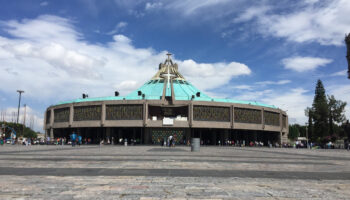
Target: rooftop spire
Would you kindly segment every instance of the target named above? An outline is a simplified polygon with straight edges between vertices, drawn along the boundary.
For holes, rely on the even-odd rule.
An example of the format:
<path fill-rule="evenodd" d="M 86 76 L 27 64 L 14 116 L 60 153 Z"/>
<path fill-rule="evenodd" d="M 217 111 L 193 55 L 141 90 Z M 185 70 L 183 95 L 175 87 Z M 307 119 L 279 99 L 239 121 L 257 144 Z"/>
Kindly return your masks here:
<path fill-rule="evenodd" d="M 168 52 L 166 55 L 168 56 L 168 60 L 171 60 L 171 56 L 172 54 Z"/>
<path fill-rule="evenodd" d="M 164 63 L 160 63 L 158 72 L 152 77 L 152 80 L 159 79 L 164 79 L 167 81 L 169 81 L 171 76 L 171 79 L 184 80 L 186 79 L 179 73 L 178 69 L 178 65 L 172 61 L 171 56 L 172 55 L 171 53 L 167 53 L 166 55 L 167 57 Z"/>

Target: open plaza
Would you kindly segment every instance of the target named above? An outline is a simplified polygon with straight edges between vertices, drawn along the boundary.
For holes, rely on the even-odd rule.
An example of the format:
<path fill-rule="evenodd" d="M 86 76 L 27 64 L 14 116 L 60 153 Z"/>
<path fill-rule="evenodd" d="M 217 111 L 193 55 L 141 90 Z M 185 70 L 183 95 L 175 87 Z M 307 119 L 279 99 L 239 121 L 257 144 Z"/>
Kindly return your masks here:
<path fill-rule="evenodd" d="M 6 145 L 1 147 L 0 161 L 0 199 L 165 199 L 350 199 L 350 152 L 345 150 L 324 150 L 269 148 L 250 148 L 201 146 L 200 152 L 191 152 L 191 148 L 187 146 L 178 146 L 173 148 L 157 146 L 123 146 L 101 145 L 83 145 L 79 147 L 48 145 L 32 146 Z"/>
<path fill-rule="evenodd" d="M 313 200 L 350 200 L 350 0 L 249 1 L 203 0 L 107 0 L 103 1 L 89 0 L 54 1 L 50 0 L 12 0 L 0 4 L 0 200 L 17 199 L 65 200 L 100 199 L 164 200 L 205 199 L 229 200 L 233 199 L 266 200 L 308 199 Z"/>

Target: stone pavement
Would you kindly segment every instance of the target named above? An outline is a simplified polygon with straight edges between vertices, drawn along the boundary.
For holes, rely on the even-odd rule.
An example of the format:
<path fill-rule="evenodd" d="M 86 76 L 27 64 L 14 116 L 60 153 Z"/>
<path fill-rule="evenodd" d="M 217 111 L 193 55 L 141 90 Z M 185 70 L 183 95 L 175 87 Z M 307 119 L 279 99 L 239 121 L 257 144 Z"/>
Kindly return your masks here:
<path fill-rule="evenodd" d="M 156 146 L 83 146 L 79 147 L 61 146 L 0 146 L 0 199 L 350 199 L 350 152 L 343 150 L 322 150 L 263 148 L 210 147 L 201 147 L 200 152 L 191 152 L 189 147 L 179 147 L 171 148 Z"/>

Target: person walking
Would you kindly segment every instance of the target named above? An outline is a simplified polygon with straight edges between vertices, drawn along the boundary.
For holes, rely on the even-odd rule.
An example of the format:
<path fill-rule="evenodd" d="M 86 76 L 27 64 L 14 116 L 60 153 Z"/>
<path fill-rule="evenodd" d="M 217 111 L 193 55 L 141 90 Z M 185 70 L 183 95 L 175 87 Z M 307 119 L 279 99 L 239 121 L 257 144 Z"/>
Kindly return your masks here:
<path fill-rule="evenodd" d="M 78 141 L 79 147 L 82 143 L 82 136 L 80 134 L 78 137 Z"/>
<path fill-rule="evenodd" d="M 76 143 L 77 135 L 76 136 L 75 132 L 72 132 L 71 137 L 70 135 L 71 139 L 72 147 L 74 147 Z"/>

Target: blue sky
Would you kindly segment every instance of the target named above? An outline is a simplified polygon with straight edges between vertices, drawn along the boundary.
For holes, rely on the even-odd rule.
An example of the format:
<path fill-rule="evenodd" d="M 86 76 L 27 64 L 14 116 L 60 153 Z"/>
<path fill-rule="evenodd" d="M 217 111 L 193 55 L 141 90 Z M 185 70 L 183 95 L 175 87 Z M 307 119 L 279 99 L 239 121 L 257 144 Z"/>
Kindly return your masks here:
<path fill-rule="evenodd" d="M 179 64 L 180 71 L 191 82 L 210 96 L 217 97 L 257 101 L 275 105 L 288 112 L 291 123 L 306 123 L 304 109 L 312 104 L 315 84 L 318 78 L 324 82 L 327 94 L 333 94 L 338 99 L 349 102 L 350 98 L 350 83 L 346 76 L 346 48 L 344 44 L 344 35 L 350 31 L 350 1 L 344 0 L 322 1 L 314 0 L 288 1 L 267 1 L 191 0 L 153 1 L 140 0 L 130 1 L 124 0 L 107 1 L 87 0 L 45 1 L 16 0 L 12 1 L 1 1 L 0 16 L 0 104 L 1 117 L 6 111 L 6 119 L 12 121 L 12 113 L 16 111 L 18 98 L 17 89 L 25 90 L 22 102 L 28 104 L 28 114 L 35 123 L 35 129 L 41 131 L 43 122 L 43 113 L 47 107 L 60 101 L 75 99 L 80 97 L 82 93 L 88 93 L 90 97 L 111 96 L 116 89 L 123 95 L 139 87 L 155 73 L 159 63 L 164 61 L 166 52 L 174 53 L 173 59 Z M 349 105 L 346 114 L 350 117 Z"/>

